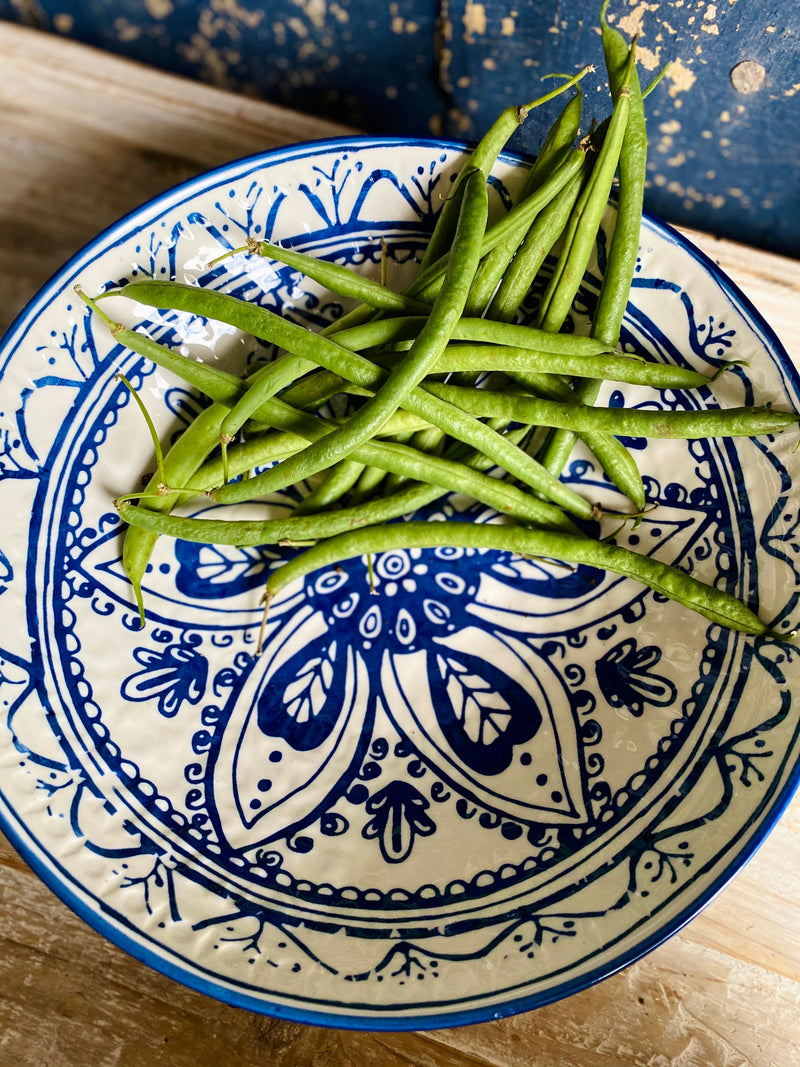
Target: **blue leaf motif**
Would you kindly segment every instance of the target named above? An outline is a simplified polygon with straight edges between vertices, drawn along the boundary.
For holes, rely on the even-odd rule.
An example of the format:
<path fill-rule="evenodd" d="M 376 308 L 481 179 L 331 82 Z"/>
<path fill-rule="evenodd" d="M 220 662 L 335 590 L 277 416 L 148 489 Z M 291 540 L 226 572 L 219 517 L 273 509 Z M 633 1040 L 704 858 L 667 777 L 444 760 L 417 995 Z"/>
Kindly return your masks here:
<path fill-rule="evenodd" d="M 305 659 L 298 665 L 296 656 L 276 672 L 269 687 L 258 700 L 258 725 L 264 733 L 285 739 L 295 750 L 309 751 L 318 747 L 338 722 L 341 708 L 341 695 L 336 695 L 343 682 L 338 676 L 337 667 L 338 646 L 335 640 L 317 654 Z"/>
<path fill-rule="evenodd" d="M 366 811 L 374 816 L 361 832 L 366 839 L 377 839 L 384 860 L 388 863 L 399 863 L 407 859 L 412 850 L 417 836 L 429 836 L 435 832 L 436 825 L 427 813 L 429 802 L 410 782 L 393 781 L 374 794 L 366 803 Z"/>
<path fill-rule="evenodd" d="M 437 671 L 431 673 L 431 690 L 438 720 L 453 750 L 464 763 L 483 774 L 496 774 L 506 769 L 513 759 L 514 746 L 528 741 L 536 734 L 541 723 L 541 714 L 529 694 L 511 678 L 490 663 L 481 663 L 480 674 L 451 655 L 438 654 L 436 660 Z"/>
<path fill-rule="evenodd" d="M 156 698 L 159 712 L 167 718 L 176 715 L 184 701 L 193 705 L 198 703 L 204 692 L 208 675 L 208 664 L 204 656 L 191 647 L 184 644 L 177 644 L 161 649 L 138 648 L 134 650 L 134 659 L 142 666 L 141 670 L 129 676 L 124 682 L 121 690 L 123 697 L 131 701 L 142 702 Z"/>
<path fill-rule="evenodd" d="M 625 707 L 636 717 L 643 715 L 644 705 L 648 703 L 658 707 L 668 706 L 676 700 L 677 692 L 675 685 L 669 680 L 652 672 L 652 668 L 661 660 L 661 650 L 651 645 L 639 648 L 634 638 L 628 638 L 606 653 L 596 664 L 596 674 L 599 686 L 608 703 L 613 707 Z"/>
<path fill-rule="evenodd" d="M 285 710 L 287 714 L 299 722 L 304 723 L 316 717 L 323 709 L 333 678 L 333 661 L 336 655 L 336 647 L 334 642 L 329 648 L 325 657 L 314 657 L 306 662 L 296 679 L 289 683 L 284 693 Z"/>
<path fill-rule="evenodd" d="M 259 549 L 198 544 L 178 540 L 175 545 L 175 555 L 178 565 L 175 580 L 178 591 L 188 597 L 195 599 L 213 600 L 236 596 L 263 584 L 267 555 Z"/>
<path fill-rule="evenodd" d="M 446 680 L 446 688 L 454 714 L 468 738 L 475 744 L 490 745 L 507 731 L 511 719 L 510 706 L 500 692 L 491 689 L 487 680 L 475 673 L 468 673 L 468 668 L 453 659 L 444 660 L 439 656 L 440 669 Z"/>

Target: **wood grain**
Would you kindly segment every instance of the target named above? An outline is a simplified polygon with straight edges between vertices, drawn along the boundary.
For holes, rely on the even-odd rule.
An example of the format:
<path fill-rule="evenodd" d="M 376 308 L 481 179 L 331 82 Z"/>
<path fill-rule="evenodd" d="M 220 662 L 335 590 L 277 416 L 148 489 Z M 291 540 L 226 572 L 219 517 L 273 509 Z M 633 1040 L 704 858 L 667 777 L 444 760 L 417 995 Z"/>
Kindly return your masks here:
<path fill-rule="evenodd" d="M 94 236 L 128 212 L 172 186 L 220 164 L 281 145 L 353 133 L 352 129 L 315 119 L 146 68 L 53 36 L 4 23 L 0 28 L 0 167 L 0 332 L 50 274 Z"/>
<path fill-rule="evenodd" d="M 274 1020 L 229 1007 L 181 987 L 118 950 L 78 919 L 44 886 L 5 840 L 0 839 L 0 1067 L 110 1067 L 140 1063 L 152 1067 L 229 1067 L 263 1063 L 275 1067 L 412 1065 L 416 1067 L 560 1067 L 791 1067 L 800 1060 L 800 801 L 795 799 L 755 858 L 705 911 L 676 936 L 637 964 L 568 1000 L 510 1019 L 463 1028 L 408 1034 L 353 1033 Z M 176 79 L 35 32 L 0 24 L 0 311 L 6 323 L 59 264 L 101 228 L 170 185 L 218 163 L 274 145 L 346 132 L 315 120 Z M 777 331 L 793 358 L 800 363 L 800 264 L 692 232 L 691 237 L 734 278 Z"/>

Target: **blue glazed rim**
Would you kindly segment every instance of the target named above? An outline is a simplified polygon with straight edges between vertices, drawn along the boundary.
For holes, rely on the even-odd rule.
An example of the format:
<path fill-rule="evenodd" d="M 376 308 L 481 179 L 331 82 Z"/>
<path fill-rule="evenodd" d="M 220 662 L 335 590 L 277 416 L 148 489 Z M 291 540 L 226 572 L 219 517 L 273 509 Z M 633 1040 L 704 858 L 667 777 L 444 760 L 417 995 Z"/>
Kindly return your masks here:
<path fill-rule="evenodd" d="M 186 987 L 228 1005 L 285 1020 L 323 1027 L 367 1031 L 400 1031 L 447 1028 L 501 1019 L 536 1009 L 579 993 L 638 961 L 680 931 L 709 904 L 756 853 L 783 814 L 800 785 L 800 761 L 788 773 L 777 792 L 768 794 L 737 836 L 750 835 L 745 845 L 731 857 L 705 889 L 651 934 L 602 965 L 539 993 L 512 998 L 501 1005 L 450 1010 L 427 1014 L 400 1013 L 394 1006 L 374 1006 L 364 1015 L 313 1010 L 273 1003 L 236 989 L 215 975 L 207 978 L 197 972 L 203 969 L 195 962 L 185 968 L 144 944 L 124 928 L 128 924 L 121 915 L 112 919 L 83 900 L 79 885 L 29 833 L 27 839 L 15 812 L 0 810 L 0 829 L 45 885 L 82 920 L 125 953 Z M 62 291 L 82 262 L 92 259 L 94 250 L 113 248 L 115 232 L 127 228 L 143 213 L 153 214 L 168 201 L 183 202 L 210 185 L 223 181 L 226 174 L 324 151 L 417 145 L 421 148 L 445 152 L 470 150 L 468 144 L 454 140 L 366 136 L 323 139 L 292 144 L 242 157 L 179 183 L 124 215 L 79 249 L 46 281 L 0 337 L 0 371 L 5 352 L 26 330 L 45 303 Z M 800 376 L 775 333 L 748 298 L 708 255 L 668 224 L 645 212 L 644 224 L 697 261 L 746 318 L 775 361 L 800 390 Z M 508 164 L 525 163 L 525 156 L 506 152 L 500 158 Z M 706 866 L 719 866 L 718 856 Z M 392 1017 L 381 1018 L 383 1009 Z"/>

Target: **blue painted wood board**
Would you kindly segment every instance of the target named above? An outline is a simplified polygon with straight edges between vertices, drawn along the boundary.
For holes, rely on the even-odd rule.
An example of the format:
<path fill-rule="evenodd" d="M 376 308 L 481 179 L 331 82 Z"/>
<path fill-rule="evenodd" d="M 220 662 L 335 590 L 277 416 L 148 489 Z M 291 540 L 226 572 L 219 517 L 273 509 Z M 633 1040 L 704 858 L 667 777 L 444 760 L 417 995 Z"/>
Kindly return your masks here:
<path fill-rule="evenodd" d="M 585 80 L 586 120 L 605 114 L 609 102 L 598 29 L 599 0 L 520 0 L 516 3 L 466 0 L 395 0 L 387 4 L 353 0 L 77 0 L 0 0 L 0 17 L 27 23 L 187 76 L 379 133 L 477 140 L 502 107 L 539 96 L 547 73 L 575 71 L 588 62 L 600 69 Z M 612 0 L 608 16 L 628 37 L 638 33 L 639 70 L 644 84 L 668 61 L 673 65 L 648 102 L 650 169 L 646 208 L 664 219 L 790 256 L 800 256 L 800 6 L 795 0 Z M 559 106 L 554 103 L 531 114 L 511 146 L 535 154 Z"/>

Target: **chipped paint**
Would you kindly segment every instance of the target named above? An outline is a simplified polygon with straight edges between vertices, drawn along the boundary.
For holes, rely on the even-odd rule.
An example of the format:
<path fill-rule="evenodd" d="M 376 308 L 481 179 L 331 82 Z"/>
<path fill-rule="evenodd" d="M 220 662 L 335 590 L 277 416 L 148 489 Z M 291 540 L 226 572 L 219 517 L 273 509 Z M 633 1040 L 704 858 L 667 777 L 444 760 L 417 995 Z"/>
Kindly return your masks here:
<path fill-rule="evenodd" d="M 622 17 L 617 20 L 617 28 L 631 37 L 635 36 L 640 37 L 645 33 L 643 22 L 645 14 L 648 12 L 658 11 L 660 5 L 657 3 L 648 3 L 644 1 L 637 3 L 630 14 Z"/>
<path fill-rule="evenodd" d="M 326 0 L 290 0 L 294 5 L 300 9 L 313 26 L 320 29 L 324 27 L 326 16 Z M 252 12 L 253 15 L 258 14 L 260 17 L 264 12 Z"/>
<path fill-rule="evenodd" d="M 309 30 L 305 22 L 300 17 L 291 17 L 286 20 L 286 24 L 295 34 L 298 38 L 305 38 L 308 36 Z"/>
<path fill-rule="evenodd" d="M 475 2 L 475 0 L 466 0 L 462 21 L 465 29 L 464 40 L 468 43 L 473 43 L 475 35 L 483 36 L 486 32 L 487 24 L 486 8 L 484 4 Z"/>
<path fill-rule="evenodd" d="M 155 19 L 163 19 L 173 13 L 174 9 L 173 3 L 169 0 L 144 0 L 144 5 L 149 15 Z"/>
<path fill-rule="evenodd" d="M 676 57 L 671 63 L 666 73 L 665 78 L 670 83 L 668 91 L 670 96 L 674 99 L 679 93 L 689 91 L 696 81 L 696 76 L 690 68 L 682 61 L 680 57 Z"/>
<path fill-rule="evenodd" d="M 210 0 L 211 9 L 221 15 L 225 15 L 235 23 L 239 23 L 250 29 L 256 28 L 262 21 L 264 14 L 262 10 L 251 11 L 243 7 L 235 0 Z"/>
<path fill-rule="evenodd" d="M 513 11 L 507 16 L 503 16 L 501 19 L 501 36 L 513 36 L 516 29 L 516 19 L 519 12 Z"/>
<path fill-rule="evenodd" d="M 653 70 L 661 65 L 661 48 L 660 44 L 655 50 L 639 45 L 637 41 L 636 56 L 637 61 L 645 70 Z"/>
<path fill-rule="evenodd" d="M 396 14 L 391 20 L 390 27 L 393 33 L 401 35 L 407 33 L 414 33 L 418 28 L 418 24 L 412 21 L 408 21 Z"/>
<path fill-rule="evenodd" d="M 138 39 L 141 35 L 141 28 L 125 18 L 120 17 L 114 20 L 114 27 L 117 37 L 120 42 L 130 42 Z"/>

